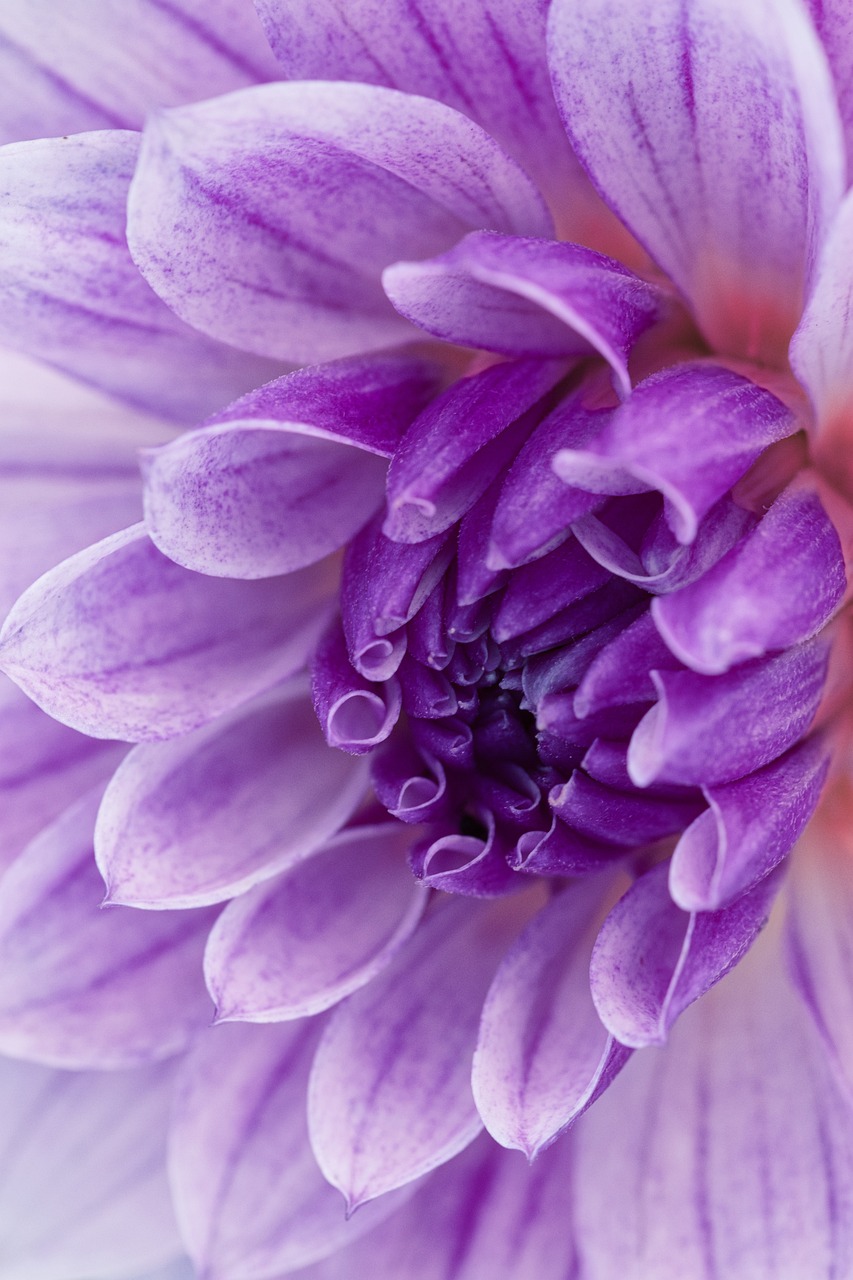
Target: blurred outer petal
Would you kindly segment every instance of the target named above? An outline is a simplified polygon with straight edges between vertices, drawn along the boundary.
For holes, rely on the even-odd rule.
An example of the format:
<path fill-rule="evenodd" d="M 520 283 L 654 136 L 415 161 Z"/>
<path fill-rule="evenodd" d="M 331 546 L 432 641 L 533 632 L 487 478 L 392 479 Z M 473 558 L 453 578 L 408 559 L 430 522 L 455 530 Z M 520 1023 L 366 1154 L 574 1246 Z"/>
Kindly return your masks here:
<path fill-rule="evenodd" d="M 778 497 L 753 531 L 697 580 L 678 591 L 654 600 L 651 607 L 653 618 L 669 648 L 685 665 L 705 674 L 720 674 L 740 662 L 797 644 L 815 634 L 826 623 L 845 593 L 846 577 L 840 539 L 817 494 L 804 486 L 792 486 Z"/>
<path fill-rule="evenodd" d="M 731 782 L 771 762 L 791 747 L 810 725 L 817 710 L 825 682 L 829 649 L 827 640 L 818 638 L 776 655 L 742 664 L 724 675 L 708 676 L 689 671 L 653 671 L 652 676 L 658 691 L 658 701 L 643 717 L 632 736 L 628 754 L 628 770 L 634 784 L 643 787 L 655 782 L 702 787 Z"/>
<path fill-rule="evenodd" d="M 806 303 L 801 321 L 790 345 L 791 367 L 808 392 L 814 408 L 818 435 L 824 435 L 817 448 L 837 443 L 839 435 L 845 443 L 849 433 L 849 406 L 853 385 L 853 190 L 845 196 L 819 259 L 814 287 Z"/>
<path fill-rule="evenodd" d="M 36 0 L 6 0 L 0 13 L 0 142 L 12 141 L 114 127 L 140 128 L 149 109 L 221 93 L 280 75 L 248 0 L 126 0 Z"/>
<path fill-rule="evenodd" d="M 833 77 L 838 104 L 845 136 L 848 166 L 848 174 L 853 174 L 853 56 L 853 12 L 846 0 L 806 0 L 829 62 Z"/>
<path fill-rule="evenodd" d="M 0 874 L 19 855 L 31 839 L 83 793 L 99 782 L 106 782 L 127 749 L 122 745 L 95 740 L 77 733 L 47 716 L 8 679 L 0 676 Z"/>
<path fill-rule="evenodd" d="M 844 154 L 840 123 L 826 59 L 807 14 L 796 0 L 691 0 L 658 0 L 628 9 L 618 0 L 558 0 L 551 9 L 549 54 L 557 98 L 574 145 L 600 191 L 685 295 L 712 347 L 772 363 L 782 357 L 799 315 L 808 274 L 844 189 Z"/>
<path fill-rule="evenodd" d="M 166 1176 L 166 1135 L 174 1075 L 171 1063 L 129 1071 L 111 1072 L 66 1072 L 0 1057 L 0 1265 L 5 1280 L 108 1280 L 158 1266 L 175 1257 L 180 1249 Z"/>
<path fill-rule="evenodd" d="M 342 1191 L 351 1207 L 360 1205 L 437 1167 L 469 1144 L 482 1127 L 470 1089 L 470 1073 L 482 1003 L 503 951 L 524 922 L 517 895 L 506 905 L 448 902 L 431 916 L 383 973 L 334 1012 L 318 1051 L 309 1087 L 309 1125 L 313 1147 L 325 1177 Z"/>
<path fill-rule="evenodd" d="M 334 584 L 329 565 L 312 566 L 295 574 L 252 582 L 207 577 L 182 568 L 162 556 L 140 524 L 106 539 L 50 570 L 18 600 L 0 633 L 0 665 L 40 706 L 64 722 L 96 737 L 115 737 L 133 741 L 158 740 L 185 733 L 262 692 L 303 665 L 328 618 Z"/>
<path fill-rule="evenodd" d="M 401 1196 L 392 1196 L 346 1220 L 341 1196 L 322 1178 L 311 1149 L 305 1117 L 305 1090 L 321 1023 L 310 1020 L 284 1026 L 220 1026 L 200 1036 L 181 1070 L 170 1137 L 169 1170 L 184 1242 L 200 1273 L 212 1280 L 267 1280 L 323 1257 L 363 1233 L 399 1205 Z"/>
<path fill-rule="evenodd" d="M 638 1053 L 609 1091 L 580 1121 L 571 1135 L 577 1152 L 572 1192 L 573 1228 L 579 1247 L 583 1280 L 678 1280 L 701 1276 L 711 1280 L 801 1280 L 805 1277 L 847 1277 L 853 1268 L 853 1132 L 849 1109 L 835 1088 L 824 1057 L 788 984 L 772 927 L 733 975 L 686 1013 L 665 1048 Z"/>
<path fill-rule="evenodd" d="M 314 855 L 278 879 L 249 891 L 229 904 L 212 931 L 205 955 L 205 974 L 220 1018 L 266 1022 L 311 1016 L 327 1008 L 375 978 L 418 925 L 428 894 L 414 881 L 405 856 L 412 837 L 402 824 L 358 827 L 342 832 Z"/>
<path fill-rule="evenodd" d="M 602 899 L 602 885 L 597 881 L 571 885 L 536 915 L 506 955 L 496 975 L 484 1006 L 472 1077 L 474 1097 L 487 1129 L 499 1143 L 524 1151 L 532 1159 L 606 1088 L 630 1054 L 604 1029 L 592 1002 L 589 980 L 589 961 Z"/>
<path fill-rule="evenodd" d="M 485 227 L 514 234 L 551 235 L 551 220 L 537 192 L 516 164 L 472 121 L 440 103 L 369 85 L 318 82 L 261 86 L 190 107 L 161 112 L 150 119 L 130 195 L 128 237 L 134 258 L 146 278 L 176 312 L 202 331 L 257 354 L 310 362 L 405 341 L 417 332 L 394 311 L 381 289 L 381 269 L 398 259 L 431 256 L 449 247 L 468 230 Z"/>
<path fill-rule="evenodd" d="M 344 754 L 327 749 L 301 679 L 236 712 L 177 740 L 162 744 L 145 744 L 132 750 L 112 779 L 103 799 L 95 834 L 96 855 L 112 901 L 140 907 L 196 907 L 229 898 L 281 872 L 317 849 L 344 823 L 361 799 L 366 785 L 366 765 Z"/>
<path fill-rule="evenodd" d="M 758 886 L 721 911 L 690 913 L 682 911 L 670 899 L 667 884 L 668 865 L 660 864 L 642 876 L 614 907 L 601 929 L 591 956 L 590 981 L 594 1004 L 604 1024 L 619 1041 L 636 1048 L 663 1043 L 679 1015 L 730 971 L 742 958 L 766 922 L 779 882 L 778 876 L 766 877 Z"/>
<path fill-rule="evenodd" d="M 828 771 L 829 753 L 826 741 L 816 734 L 765 768 L 725 786 L 704 788 L 709 807 L 684 831 L 670 861 L 669 886 L 672 897 L 683 910 L 718 910 L 765 875 L 787 855 L 809 821 L 818 802 Z"/>
<path fill-rule="evenodd" d="M 667 522 L 679 544 L 693 543 L 702 520 L 771 443 L 792 434 L 798 428 L 793 413 L 771 393 L 721 365 L 690 363 L 668 368 L 643 381 L 586 449 L 562 449 L 554 456 L 554 470 L 568 484 L 601 494 L 624 495 L 659 490 L 664 497 Z"/>
<path fill-rule="evenodd" d="M 139 149 L 139 136 L 128 132 L 104 132 L 13 145 L 0 150 L 0 340 L 6 346 L 34 355 L 141 407 L 190 424 L 253 385 L 274 375 L 281 366 L 228 348 L 189 328 L 151 291 L 132 262 L 125 239 L 126 200 Z"/>
<path fill-rule="evenodd" d="M 513 0 L 465 0 L 450 11 L 442 0 L 418 0 L 416 7 L 405 0 L 255 0 L 272 46 L 290 80 L 329 78 L 381 84 L 445 102 L 479 122 L 537 179 L 542 189 L 572 206 L 565 187 L 573 192 L 579 177 L 556 110 L 545 61 L 546 0 L 536 0 L 521 7 Z"/>
<path fill-rule="evenodd" d="M 853 1097 L 853 915 L 853 866 L 849 830 L 849 790 L 836 795 L 829 791 L 827 808 L 804 835 L 793 859 L 787 938 L 792 979 L 803 998 L 832 1063 L 849 1096 Z"/>
<path fill-rule="evenodd" d="M 252 579 L 289 572 L 320 559 L 348 541 L 383 500 L 386 463 L 406 429 L 437 388 L 436 370 L 424 361 L 392 355 L 350 359 L 325 366 L 298 370 L 242 398 L 205 425 L 144 457 L 146 523 L 153 542 L 171 559 L 198 572 Z"/>
<path fill-rule="evenodd" d="M 298 1275 L 297 1280 L 353 1280 L 357 1276 L 376 1280 L 496 1280 L 572 1280 L 576 1275 L 575 1241 L 568 1216 L 571 1208 L 573 1151 L 569 1140 L 555 1144 L 528 1167 L 520 1156 L 501 1150 L 484 1134 L 459 1155 L 435 1172 L 416 1196 L 363 1239 Z"/>
<path fill-rule="evenodd" d="M 212 1010 L 201 976 L 202 953 L 215 913 L 136 912 L 122 907 L 102 911 L 103 885 L 93 856 L 93 832 L 101 787 L 70 808 L 30 844 L 0 881 L 0 1052 L 71 1069 L 128 1067 L 176 1053 L 185 1047 L 194 1032 L 210 1022 Z"/>
<path fill-rule="evenodd" d="M 446 341 L 516 356 L 549 356 L 598 353 L 609 362 L 622 398 L 631 392 L 626 358 L 638 337 L 661 313 L 661 294 L 618 262 L 577 244 L 474 232 L 447 253 L 428 261 L 396 263 L 383 273 L 383 286 L 397 309 L 416 324 Z"/>

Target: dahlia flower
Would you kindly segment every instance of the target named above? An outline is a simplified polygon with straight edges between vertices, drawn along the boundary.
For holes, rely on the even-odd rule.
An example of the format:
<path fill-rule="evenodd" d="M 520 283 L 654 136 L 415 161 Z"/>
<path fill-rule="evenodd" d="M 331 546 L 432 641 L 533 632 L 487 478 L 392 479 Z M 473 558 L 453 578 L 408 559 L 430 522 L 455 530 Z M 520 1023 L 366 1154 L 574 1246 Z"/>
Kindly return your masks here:
<path fill-rule="evenodd" d="M 853 783 L 848 564 L 852 556 L 853 198 L 853 24 L 841 0 L 460 0 L 67 0 L 0 3 L 0 366 L 3 370 L 0 811 L 0 1272 L 5 1280 L 494 1280 L 828 1280 L 853 1276 Z"/>

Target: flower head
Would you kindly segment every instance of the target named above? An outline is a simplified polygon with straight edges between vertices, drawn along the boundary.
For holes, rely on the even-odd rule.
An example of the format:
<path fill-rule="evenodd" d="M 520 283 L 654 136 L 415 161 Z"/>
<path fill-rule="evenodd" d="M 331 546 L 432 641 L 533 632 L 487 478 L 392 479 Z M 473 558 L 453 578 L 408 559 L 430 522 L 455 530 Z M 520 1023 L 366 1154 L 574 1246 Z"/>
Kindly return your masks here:
<path fill-rule="evenodd" d="M 850 382 L 849 24 L 839 8 L 789 0 L 662 0 L 629 10 L 611 0 L 474 0 L 463 6 L 257 0 L 257 15 L 236 1 L 205 9 L 140 3 L 125 86 L 110 82 L 91 16 L 70 10 L 62 48 L 39 50 L 31 3 L 0 17 L 12 72 L 43 95 L 5 102 L 12 138 L 64 133 L 0 150 L 1 341 L 106 391 L 86 433 L 64 431 L 42 387 L 13 421 L 7 454 L 27 532 L 24 561 L 10 561 L 0 665 L 32 701 L 8 685 L 0 715 L 28 758 L 0 763 L 12 802 L 0 917 L 0 1085 L 79 1097 L 89 1132 L 142 1091 L 126 1141 L 145 1152 L 130 1194 L 115 1179 L 125 1148 L 98 1144 L 92 1177 L 106 1210 L 94 1252 L 76 1247 L 45 1276 L 141 1269 L 185 1251 L 204 1280 L 535 1277 L 826 1277 L 847 1272 L 853 1252 L 849 1016 L 849 728 Z M 132 1257 L 123 1248 L 127 1205 L 150 1226 Z M 164 1144 L 177 1230 L 164 1191 Z"/>

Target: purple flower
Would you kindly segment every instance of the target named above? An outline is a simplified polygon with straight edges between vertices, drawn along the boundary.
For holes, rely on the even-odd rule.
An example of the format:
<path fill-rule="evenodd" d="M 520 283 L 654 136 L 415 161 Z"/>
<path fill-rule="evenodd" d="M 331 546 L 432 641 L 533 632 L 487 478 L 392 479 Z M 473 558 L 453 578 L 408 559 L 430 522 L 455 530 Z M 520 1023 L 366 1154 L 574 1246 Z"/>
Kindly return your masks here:
<path fill-rule="evenodd" d="M 853 1269 L 853 1087 L 848 584 L 853 486 L 847 413 L 853 379 L 853 211 L 845 174 L 853 127 L 853 30 L 842 4 L 777 0 L 552 1 L 255 0 L 65 4 L 22 0 L 0 14 L 1 337 L 7 402 L 2 439 L 3 547 L 0 719 L 0 1089 L 3 1093 L 0 1270 L 14 1280 L 128 1276 L 323 1280 L 614 1280 L 829 1280 Z"/>

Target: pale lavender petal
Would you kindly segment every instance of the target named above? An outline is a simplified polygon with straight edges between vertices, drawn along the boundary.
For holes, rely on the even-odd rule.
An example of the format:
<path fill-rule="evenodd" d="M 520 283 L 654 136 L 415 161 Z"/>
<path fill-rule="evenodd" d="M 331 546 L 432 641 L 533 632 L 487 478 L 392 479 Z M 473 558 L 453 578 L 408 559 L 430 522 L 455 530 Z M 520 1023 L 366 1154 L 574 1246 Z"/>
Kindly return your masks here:
<path fill-rule="evenodd" d="M 688 827 L 677 844 L 670 864 L 669 885 L 673 900 L 685 910 L 718 910 L 768 873 L 788 854 L 811 817 L 825 782 L 829 761 L 827 744 L 819 737 L 809 739 L 766 767 L 726 786 L 704 788 L 709 807 Z"/>
<path fill-rule="evenodd" d="M 376 977 L 418 925 L 427 897 L 412 876 L 405 856 L 412 837 L 402 824 L 346 829 L 306 861 L 274 881 L 249 891 L 228 905 L 212 931 L 205 956 L 205 974 L 220 1020 L 276 1021 L 311 1016 L 335 1004 Z"/>
<path fill-rule="evenodd" d="M 126 750 L 122 745 L 95 740 L 77 733 L 47 716 L 8 679 L 0 676 L 0 873 L 20 854 L 31 839 L 82 794 L 98 783 L 105 782 L 114 771 Z"/>
<path fill-rule="evenodd" d="M 778 363 L 799 316 L 809 271 L 843 192 L 845 150 L 826 57 L 806 12 L 796 0 L 697 0 L 686 7 L 678 0 L 660 0 L 628 10 L 617 0 L 557 0 L 550 14 L 549 55 L 557 98 L 573 144 L 600 192 L 685 295 L 713 349 Z"/>
<path fill-rule="evenodd" d="M 305 1116 L 305 1090 L 322 1021 L 308 1020 L 285 1026 L 218 1026 L 201 1035 L 180 1073 L 169 1144 L 169 1172 L 184 1243 L 200 1273 L 212 1280 L 267 1280 L 313 1262 L 361 1235 L 401 1202 L 398 1195 L 347 1222 L 340 1195 L 323 1179 L 312 1154 Z"/>
<path fill-rule="evenodd" d="M 615 906 L 601 928 L 593 950 L 589 972 L 592 998 L 602 1022 L 619 1041 L 634 1048 L 663 1043 L 679 1015 L 729 972 L 748 950 L 767 920 L 779 883 L 779 876 L 772 876 L 722 910 L 710 912 L 685 912 L 672 902 L 667 887 L 668 866 L 661 863 L 639 879 Z"/>
<path fill-rule="evenodd" d="M 692 584 L 652 602 L 652 617 L 671 651 L 691 669 L 708 674 L 723 673 L 735 664 L 806 640 L 822 628 L 841 601 L 847 587 L 844 560 L 837 533 L 816 492 L 806 485 L 794 484 L 776 499 L 754 530 Z"/>
<path fill-rule="evenodd" d="M 853 13 L 845 0 L 806 0 L 830 66 L 846 143 L 848 174 L 853 173 L 853 59 L 850 52 L 853 47 Z"/>
<path fill-rule="evenodd" d="M 0 881 L 0 1052 L 71 1069 L 128 1067 L 171 1055 L 185 1048 L 195 1031 L 210 1023 L 212 1009 L 201 975 L 202 953 L 215 914 L 208 910 L 189 913 L 142 913 L 119 907 L 102 911 L 103 884 L 93 857 L 93 829 L 102 791 L 100 787 L 67 810 L 29 845 Z"/>
<path fill-rule="evenodd" d="M 688 670 L 652 672 L 659 701 L 647 712 L 633 734 L 628 755 L 629 774 L 637 787 L 656 782 L 699 786 L 730 782 L 769 763 L 790 748 L 810 725 L 819 704 L 825 680 L 828 658 L 828 642 L 820 637 L 770 658 L 752 660 L 721 676 L 706 676 Z"/>
<path fill-rule="evenodd" d="M 522 360 L 494 365 L 479 374 L 460 380 L 424 410 L 409 429 L 390 463 L 387 482 L 388 512 L 382 531 L 391 540 L 407 543 L 421 542 L 448 529 L 467 513 L 526 440 L 536 416 L 536 406 L 565 375 L 563 362 Z"/>
<path fill-rule="evenodd" d="M 150 119 L 130 196 L 128 237 L 135 260 L 148 281 L 181 317 L 207 334 L 257 354 L 295 360 L 319 360 L 405 341 L 417 331 L 394 311 L 381 289 L 381 270 L 398 259 L 429 256 L 448 248 L 469 230 L 485 227 L 514 234 L 550 235 L 551 221 L 538 193 L 517 165 L 471 120 L 440 103 L 369 85 L 314 82 L 261 86 L 194 106 L 158 113 Z"/>
<path fill-rule="evenodd" d="M 376 1280 L 402 1280 L 403 1276 L 426 1280 L 529 1280 L 570 1280 L 577 1275 L 576 1241 L 566 1216 L 571 1194 L 573 1150 L 565 1140 L 544 1151 L 530 1168 L 519 1156 L 505 1152 L 484 1134 L 459 1155 L 429 1177 L 422 1191 L 363 1239 L 299 1275 L 298 1280 L 353 1280 L 357 1276 Z"/>
<path fill-rule="evenodd" d="M 584 1280 L 611 1280 L 615 1276 L 677 1280 L 700 1276 L 708 1280 L 798 1280 L 809 1277 L 847 1276 L 853 1266 L 853 1136 L 849 1107 L 836 1089 L 823 1054 L 786 978 L 778 935 L 771 927 L 733 974 L 683 1016 L 666 1047 L 638 1053 L 605 1096 L 580 1121 L 571 1135 L 576 1154 L 571 1196 L 573 1229 L 579 1244 Z"/>
<path fill-rule="evenodd" d="M 385 971 L 335 1011 L 317 1053 L 309 1092 L 309 1123 L 313 1146 L 324 1175 L 343 1192 L 350 1206 L 358 1205 L 408 1182 L 449 1159 L 472 1141 L 482 1126 L 470 1088 L 470 1073 L 482 1003 L 502 953 L 526 919 L 516 896 L 511 912 L 490 904 L 450 901 L 434 912 Z"/>
<path fill-rule="evenodd" d="M 150 289 L 132 262 L 125 239 L 127 193 L 139 150 L 139 135 L 127 132 L 105 132 L 12 145 L 0 150 L 0 274 L 5 302 L 0 317 L 0 340 L 6 346 L 33 355 L 138 406 L 183 423 L 194 422 L 248 388 L 275 375 L 282 366 L 228 348 L 187 327 Z"/>
<path fill-rule="evenodd" d="M 300 370 L 247 395 L 199 429 L 144 457 L 146 525 L 153 542 L 172 560 L 198 572 L 233 577 L 254 578 L 286 573 L 316 561 L 348 542 L 382 502 L 387 458 L 393 453 L 407 427 L 436 389 L 436 371 L 425 362 L 402 356 L 376 356 Z"/>
<path fill-rule="evenodd" d="M 613 1040 L 600 1021 L 592 1001 L 589 982 L 589 961 L 603 898 L 612 886 L 595 881 L 571 885 L 537 914 L 504 957 L 484 1005 L 472 1077 L 473 1095 L 488 1132 L 504 1146 L 521 1149 L 531 1160 L 586 1109 L 607 1086 L 629 1056 L 627 1050 Z"/>
<path fill-rule="evenodd" d="M 555 455 L 554 468 L 564 482 L 597 493 L 619 495 L 657 490 L 664 496 L 666 519 L 679 544 L 693 543 L 701 521 L 771 443 L 794 433 L 797 425 L 792 412 L 769 392 L 722 366 L 689 364 L 669 368 L 644 380 L 586 450 L 562 449 Z"/>
<path fill-rule="evenodd" d="M 618 262 L 577 244 L 474 232 L 445 254 L 427 261 L 396 263 L 383 272 L 384 289 L 397 309 L 421 328 L 449 342 L 517 356 L 601 355 L 610 364 L 617 389 L 623 398 L 631 392 L 627 358 L 636 340 L 661 314 L 661 296 L 655 287 L 643 281 Z"/>
<path fill-rule="evenodd" d="M 847 192 L 829 233 L 818 263 L 815 281 L 790 347 L 791 366 L 808 393 L 814 409 L 819 448 L 841 444 L 844 449 L 849 431 L 848 409 L 853 381 L 853 235 L 853 192 Z"/>
<path fill-rule="evenodd" d="M 111 1072 L 61 1071 L 0 1057 L 0 1225 L 4 1280 L 109 1280 L 158 1266 L 174 1258 L 180 1247 L 166 1175 L 166 1136 L 175 1071 L 170 1063 L 132 1070 Z"/>
<path fill-rule="evenodd" d="M 419 0 L 415 8 L 406 0 L 256 0 L 271 43 L 289 79 L 340 79 L 382 84 L 450 104 L 485 127 L 537 180 L 541 187 L 571 212 L 579 176 L 555 108 L 545 60 L 545 0 L 520 7 L 512 0 L 463 0 L 450 13 L 442 0 Z"/>
<path fill-rule="evenodd" d="M 851 871 L 849 828 L 849 788 L 843 783 L 835 797 L 830 796 L 826 811 L 820 813 L 801 839 L 793 859 L 786 938 L 791 977 L 806 1006 L 827 1055 L 848 1097 L 853 1097 L 853 972 L 850 965 L 853 954 L 853 875 Z"/>
<path fill-rule="evenodd" d="M 365 765 L 342 753 L 328 751 L 301 679 L 262 699 L 187 736 L 168 743 L 140 745 L 128 755 L 106 791 L 96 829 L 95 849 L 110 900 L 140 907 L 195 907 L 230 898 L 288 868 L 318 848 L 343 824 L 361 800 L 366 784 Z"/>
<path fill-rule="evenodd" d="M 39 705 L 65 723 L 97 737 L 112 737 L 135 741 L 167 738 L 189 731 L 267 689 L 302 666 L 328 619 L 334 585 L 333 569 L 325 563 L 289 575 L 252 582 L 206 577 L 173 564 L 154 547 L 142 526 L 134 526 L 83 551 L 44 575 L 21 597 L 8 616 L 0 637 L 0 665 Z"/>
<path fill-rule="evenodd" d="M 7 0 L 0 14 L 0 140 L 5 142 L 107 128 L 140 128 L 149 108 L 194 100 L 279 76 L 280 71 L 270 53 L 249 0 L 172 0 L 166 5 L 153 0 L 64 0 L 59 8 L 50 0 Z"/>

